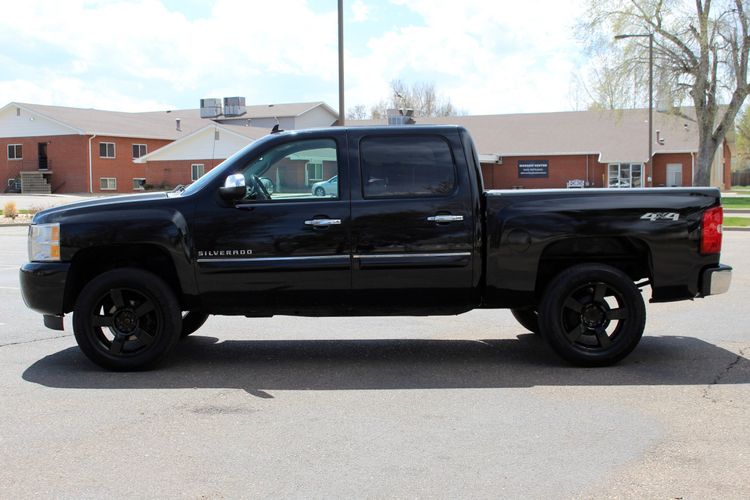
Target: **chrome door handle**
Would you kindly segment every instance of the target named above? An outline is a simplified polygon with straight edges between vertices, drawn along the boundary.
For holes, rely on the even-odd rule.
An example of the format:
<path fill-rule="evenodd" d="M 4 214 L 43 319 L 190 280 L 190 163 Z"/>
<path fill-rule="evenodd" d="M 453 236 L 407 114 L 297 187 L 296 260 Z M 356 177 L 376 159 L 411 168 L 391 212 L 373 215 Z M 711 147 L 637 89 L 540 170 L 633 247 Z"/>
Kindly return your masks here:
<path fill-rule="evenodd" d="M 341 225 L 341 219 L 313 219 L 311 220 L 306 220 L 304 225 L 311 225 L 315 227 L 326 226 L 337 225 Z"/>
<path fill-rule="evenodd" d="M 433 222 L 439 223 L 444 222 L 448 222 L 463 221 L 465 216 L 459 215 L 434 215 L 436 216 L 431 216 L 427 218 L 428 221 Z"/>

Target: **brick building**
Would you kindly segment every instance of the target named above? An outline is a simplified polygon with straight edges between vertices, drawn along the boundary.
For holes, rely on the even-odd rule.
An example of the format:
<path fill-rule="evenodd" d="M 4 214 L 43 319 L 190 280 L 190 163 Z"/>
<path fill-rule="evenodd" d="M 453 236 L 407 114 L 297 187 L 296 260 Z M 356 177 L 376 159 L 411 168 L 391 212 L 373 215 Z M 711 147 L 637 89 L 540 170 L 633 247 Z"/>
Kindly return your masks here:
<path fill-rule="evenodd" d="M 238 150 L 269 132 L 272 124 L 288 129 L 329 126 L 337 119 L 335 112 L 322 102 L 251 106 L 241 116 L 201 119 L 199 109 L 141 113 L 130 113 L 13 103 L 0 108 L 0 151 L 6 151 L 5 159 L 0 161 L 0 180 L 26 176 L 28 186 L 41 182 L 52 192 L 134 192 L 150 186 L 164 187 L 190 183 Z M 648 110 L 628 110 L 416 118 L 421 124 L 457 124 L 468 128 L 475 140 L 487 188 L 558 188 L 574 185 L 617 188 L 659 186 L 691 186 L 698 147 L 698 135 L 688 108 L 680 115 L 656 112 L 654 116 L 653 158 L 648 159 L 647 128 Z M 729 134 L 716 156 L 711 173 L 711 184 L 724 189 L 730 188 L 730 170 L 733 135 Z M 385 119 L 348 122 L 352 125 L 386 124 Z"/>
<path fill-rule="evenodd" d="M 133 113 L 19 103 L 12 102 L 0 109 L 0 181 L 5 186 L 20 179 L 24 192 L 89 193 L 129 193 L 140 191 L 149 186 L 164 187 L 189 183 L 223 159 L 222 152 L 229 146 L 234 151 L 268 132 L 273 123 L 280 123 L 288 129 L 330 125 L 338 118 L 331 108 L 320 102 L 248 106 L 241 116 L 219 116 L 212 119 L 201 118 L 200 109 Z M 142 163 L 134 161 L 181 139 L 188 138 L 187 144 L 202 134 L 211 136 L 211 148 L 190 161 Z"/>
<path fill-rule="evenodd" d="M 698 133 L 691 115 L 693 109 L 682 109 L 682 116 L 672 113 L 654 112 L 653 159 L 648 160 L 648 109 L 545 113 L 417 118 L 417 124 L 455 124 L 465 126 L 474 138 L 482 166 L 486 188 L 565 188 L 569 181 L 581 181 L 586 187 L 661 187 L 691 186 L 698 150 Z M 711 173 L 711 185 L 724 189 L 731 188 L 731 156 L 734 134 L 730 133 L 715 157 Z M 385 120 L 368 120 L 357 122 L 366 125 L 385 124 Z"/>

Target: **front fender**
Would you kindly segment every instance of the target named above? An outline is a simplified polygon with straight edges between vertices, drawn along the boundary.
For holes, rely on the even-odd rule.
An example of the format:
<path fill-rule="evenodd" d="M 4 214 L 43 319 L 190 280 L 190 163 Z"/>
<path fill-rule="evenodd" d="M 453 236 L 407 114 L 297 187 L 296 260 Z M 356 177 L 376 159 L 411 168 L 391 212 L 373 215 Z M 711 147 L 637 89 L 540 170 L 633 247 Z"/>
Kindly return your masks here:
<path fill-rule="evenodd" d="M 60 219 L 61 257 L 63 261 L 72 261 L 79 252 L 97 247 L 113 247 L 137 245 L 155 246 L 167 254 L 174 265 L 182 292 L 189 295 L 197 295 L 197 289 L 193 266 L 193 245 L 187 221 L 182 212 L 170 207 L 154 207 L 113 210 L 91 213 L 70 214 Z"/>

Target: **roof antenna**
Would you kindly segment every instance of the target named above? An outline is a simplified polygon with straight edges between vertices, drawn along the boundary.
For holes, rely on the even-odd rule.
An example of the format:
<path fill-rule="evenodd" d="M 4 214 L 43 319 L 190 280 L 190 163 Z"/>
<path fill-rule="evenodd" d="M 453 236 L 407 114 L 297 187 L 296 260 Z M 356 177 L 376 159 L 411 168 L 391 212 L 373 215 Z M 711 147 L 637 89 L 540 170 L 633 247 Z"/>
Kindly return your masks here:
<path fill-rule="evenodd" d="M 276 121 L 277 122 L 273 127 L 271 131 L 271 134 L 274 134 L 285 131 L 281 129 L 280 128 L 280 124 L 278 119 L 275 115 L 274 118 Z"/>

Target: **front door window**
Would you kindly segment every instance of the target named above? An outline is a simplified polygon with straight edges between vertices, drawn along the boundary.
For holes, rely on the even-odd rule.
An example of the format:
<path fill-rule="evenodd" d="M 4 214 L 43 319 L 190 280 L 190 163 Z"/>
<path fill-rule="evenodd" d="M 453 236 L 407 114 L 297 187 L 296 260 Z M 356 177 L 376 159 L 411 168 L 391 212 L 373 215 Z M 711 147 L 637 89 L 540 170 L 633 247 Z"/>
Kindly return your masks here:
<path fill-rule="evenodd" d="M 323 196 L 327 198 L 336 199 L 340 198 L 337 183 L 338 167 L 336 143 L 333 139 L 314 139 L 283 144 L 265 153 L 250 163 L 243 171 L 248 189 L 246 200 L 289 201 L 319 198 Z M 254 192 L 259 189 L 260 193 Z"/>

